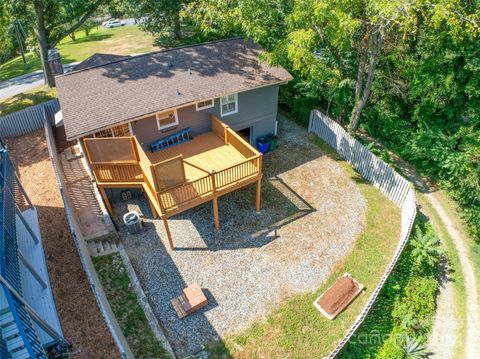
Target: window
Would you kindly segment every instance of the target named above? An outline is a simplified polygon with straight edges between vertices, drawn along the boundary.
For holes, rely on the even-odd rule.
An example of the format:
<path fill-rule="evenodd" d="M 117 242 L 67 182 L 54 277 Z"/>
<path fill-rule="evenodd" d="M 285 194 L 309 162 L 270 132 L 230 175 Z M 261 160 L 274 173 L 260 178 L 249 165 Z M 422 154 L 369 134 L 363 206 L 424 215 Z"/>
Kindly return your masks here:
<path fill-rule="evenodd" d="M 113 136 L 115 137 L 119 137 L 130 136 L 130 132 L 128 124 L 121 124 L 123 125 L 116 126 L 112 128 Z"/>
<path fill-rule="evenodd" d="M 161 130 L 172 127 L 178 125 L 177 111 L 168 111 L 170 112 L 158 113 L 156 114 L 158 129 Z"/>
<path fill-rule="evenodd" d="M 119 137 L 130 136 L 129 124 L 122 124 L 109 129 L 102 130 L 95 133 L 94 136 L 96 138 L 115 137 Z"/>
<path fill-rule="evenodd" d="M 228 115 L 233 114 L 238 112 L 238 94 L 232 94 L 220 98 L 221 106 L 221 115 L 222 117 Z"/>
<path fill-rule="evenodd" d="M 211 108 L 214 106 L 214 100 L 212 99 L 208 99 L 210 100 L 201 101 L 196 103 L 196 110 L 198 111 L 206 109 Z"/>
<path fill-rule="evenodd" d="M 112 137 L 112 133 L 111 129 L 105 129 L 107 130 L 102 130 L 95 133 L 94 136 L 95 138 L 99 138 Z"/>

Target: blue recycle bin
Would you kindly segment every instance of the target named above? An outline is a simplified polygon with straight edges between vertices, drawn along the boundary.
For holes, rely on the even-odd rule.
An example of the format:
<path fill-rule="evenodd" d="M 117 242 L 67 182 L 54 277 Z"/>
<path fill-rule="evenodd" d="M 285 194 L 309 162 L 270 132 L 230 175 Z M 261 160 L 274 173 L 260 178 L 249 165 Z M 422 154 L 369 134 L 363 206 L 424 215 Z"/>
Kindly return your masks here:
<path fill-rule="evenodd" d="M 257 147 L 258 151 L 264 154 L 268 152 L 270 147 L 270 142 L 268 138 L 264 136 L 257 138 Z"/>

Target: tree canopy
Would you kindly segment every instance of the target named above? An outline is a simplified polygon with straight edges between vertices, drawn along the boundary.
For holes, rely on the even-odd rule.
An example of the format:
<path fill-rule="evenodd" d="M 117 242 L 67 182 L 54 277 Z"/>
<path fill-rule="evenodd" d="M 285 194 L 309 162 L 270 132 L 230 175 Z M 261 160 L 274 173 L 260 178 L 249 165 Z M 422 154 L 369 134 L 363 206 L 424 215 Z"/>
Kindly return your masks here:
<path fill-rule="evenodd" d="M 412 162 L 424 173 L 439 181 L 459 203 L 475 237 L 480 240 L 480 75 L 479 51 L 480 5 L 477 1 L 451 0 L 236 0 L 226 2 L 215 0 L 195 0 L 183 15 L 200 24 L 202 32 L 220 37 L 242 34 L 257 40 L 267 51 L 264 60 L 285 66 L 296 78 L 281 90 L 280 101 L 292 111 L 293 116 L 303 120 L 313 107 L 319 107 L 355 132 L 359 127 L 378 137 Z"/>

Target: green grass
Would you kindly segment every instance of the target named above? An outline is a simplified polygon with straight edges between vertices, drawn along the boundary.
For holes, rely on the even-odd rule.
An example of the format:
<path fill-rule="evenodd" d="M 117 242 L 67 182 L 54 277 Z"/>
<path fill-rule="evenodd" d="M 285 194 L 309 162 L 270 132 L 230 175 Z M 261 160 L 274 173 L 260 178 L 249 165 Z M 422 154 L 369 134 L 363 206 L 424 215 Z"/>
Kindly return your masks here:
<path fill-rule="evenodd" d="M 208 348 L 214 357 L 230 356 L 242 358 L 320 358 L 328 354 L 343 336 L 364 306 L 392 257 L 398 243 L 400 232 L 400 210 L 374 187 L 366 182 L 326 144 L 314 136 L 313 141 L 333 158 L 340 163 L 346 174 L 356 182 L 367 203 L 366 223 L 364 231 L 357 239 L 354 248 L 334 270 L 325 283 L 315 292 L 303 295 L 296 295 L 284 302 L 267 317 L 266 321 L 256 323 L 244 332 L 225 338 L 223 342 L 214 343 Z M 366 286 L 366 290 L 341 314 L 335 320 L 331 321 L 322 316 L 312 304 L 314 300 L 345 272 L 351 273 L 353 277 Z"/>
<path fill-rule="evenodd" d="M 102 27 L 94 28 L 87 37 L 83 31 L 76 32 L 76 41 L 72 41 L 70 37 L 66 37 L 58 46 L 64 64 L 74 62 L 81 61 L 98 52 L 123 55 L 153 51 L 160 48 L 153 44 L 154 38 L 144 33 L 136 26 L 131 25 L 110 29 L 106 29 Z M 37 56 L 30 52 L 27 56 L 28 68 L 23 65 L 21 57 L 17 57 L 5 63 L 0 65 L 0 81 L 1 81 L 41 69 L 41 65 Z"/>
<path fill-rule="evenodd" d="M 22 93 L 21 93 L 9 98 L 7 98 L 0 102 L 0 117 L 40 103 L 48 101 L 57 97 L 57 92 L 55 88 L 50 88 L 43 86 L 41 86 Z"/>
<path fill-rule="evenodd" d="M 445 226 L 436 212 L 422 193 L 417 192 L 417 201 L 421 206 L 421 212 L 427 216 L 435 231 L 441 240 L 445 250 L 448 261 L 449 276 L 451 279 L 453 285 L 455 296 L 455 306 L 456 318 L 467 318 L 466 299 L 466 290 L 460 261 L 457 250 Z M 453 356 L 455 358 L 460 358 L 464 357 L 464 345 L 466 342 L 466 324 L 464 320 L 458 320 L 458 326 L 456 329 L 456 341 Z"/>
<path fill-rule="evenodd" d="M 41 69 L 40 59 L 33 53 L 27 53 L 26 58 L 27 64 L 24 66 L 21 56 L 19 56 L 0 65 L 0 81 L 2 81 L 15 77 Z"/>
<path fill-rule="evenodd" d="M 113 254 L 105 256 L 99 257 L 94 257 L 93 261 L 100 278 L 107 297 L 124 335 L 133 353 L 136 358 L 157 358 L 168 357 L 165 351 L 160 344 L 155 338 L 136 295 L 132 289 L 129 278 L 127 274 L 121 258 L 119 254 Z"/>

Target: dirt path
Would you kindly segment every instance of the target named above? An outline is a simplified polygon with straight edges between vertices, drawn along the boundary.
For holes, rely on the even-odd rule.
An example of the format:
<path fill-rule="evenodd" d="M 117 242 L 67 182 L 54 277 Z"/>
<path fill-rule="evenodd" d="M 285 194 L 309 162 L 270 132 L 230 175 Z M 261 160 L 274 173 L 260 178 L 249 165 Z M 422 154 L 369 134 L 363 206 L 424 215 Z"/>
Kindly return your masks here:
<path fill-rule="evenodd" d="M 440 359 L 450 359 L 454 357 L 454 351 L 457 340 L 456 334 L 459 327 L 459 323 L 456 314 L 455 305 L 456 301 L 454 284 L 447 273 L 440 286 L 440 292 L 437 298 L 437 307 L 431 334 L 428 343 L 427 347 L 433 354 L 433 358 Z M 444 272 L 448 272 L 447 263 L 444 263 Z"/>
<path fill-rule="evenodd" d="M 422 179 L 411 165 L 400 158 L 396 154 L 389 152 L 391 158 L 402 171 L 404 176 L 414 183 L 416 189 L 423 193 L 425 198 L 437 213 L 444 225 L 453 242 L 458 254 L 462 270 L 462 274 L 466 289 L 466 306 L 467 318 L 456 318 L 456 306 L 452 283 L 446 285 L 441 291 L 437 301 L 438 306 L 428 348 L 434 353 L 433 358 L 452 358 L 455 344 L 457 340 L 455 327 L 458 327 L 459 321 L 466 321 L 466 341 L 464 345 L 465 358 L 470 359 L 480 358 L 480 316 L 478 287 L 474 269 L 468 254 L 466 240 L 457 228 L 454 222 L 462 222 L 459 218 L 451 218 L 457 214 L 449 214 L 442 204 L 439 193 L 435 185 L 428 183 Z M 381 143 L 365 134 L 360 134 L 365 138 L 376 143 L 380 147 L 385 148 Z"/>
<path fill-rule="evenodd" d="M 480 358 L 480 343 L 478 339 L 480 336 L 480 318 L 477 285 L 474 269 L 469 257 L 465 241 L 459 232 L 443 206 L 438 199 L 436 193 L 426 193 L 425 196 L 438 214 L 444 224 L 456 247 L 462 268 L 462 273 L 467 290 L 466 295 L 467 314 L 466 323 L 467 331 L 466 335 L 465 352 L 466 358 Z M 455 331 L 451 328 L 448 327 L 439 329 L 451 336 Z M 440 342 L 437 349 L 441 354 L 444 343 Z M 440 317 L 439 321 L 449 323 Z M 456 303 L 451 303 L 451 308 Z M 447 310 L 446 315 L 450 315 Z M 434 332 L 432 336 L 438 334 Z"/>

